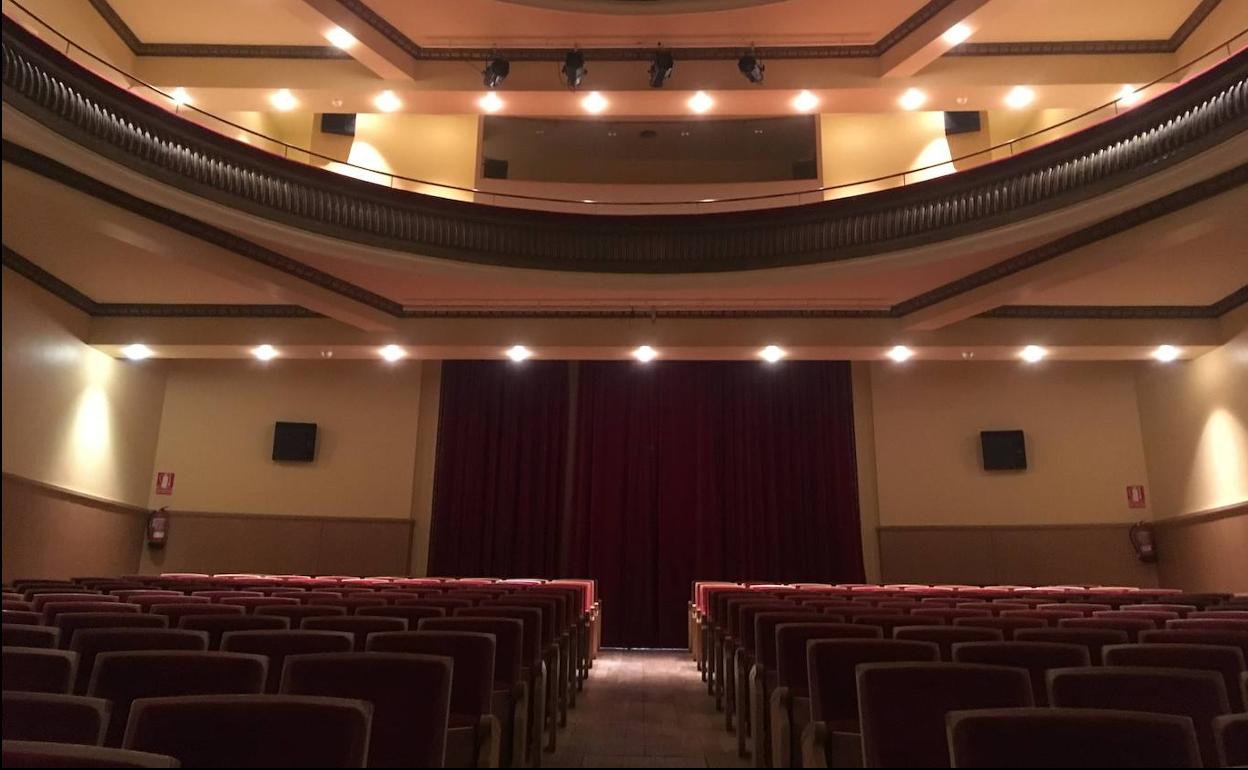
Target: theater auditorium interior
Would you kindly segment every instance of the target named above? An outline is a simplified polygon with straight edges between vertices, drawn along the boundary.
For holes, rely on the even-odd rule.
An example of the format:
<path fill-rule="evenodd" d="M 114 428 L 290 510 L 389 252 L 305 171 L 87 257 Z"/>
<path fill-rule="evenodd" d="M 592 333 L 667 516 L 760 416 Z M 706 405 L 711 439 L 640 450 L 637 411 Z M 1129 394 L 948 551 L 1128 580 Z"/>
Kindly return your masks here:
<path fill-rule="evenodd" d="M 10 767 L 1248 767 L 1248 0 L 1 0 L 3 13 L 3 766 Z"/>

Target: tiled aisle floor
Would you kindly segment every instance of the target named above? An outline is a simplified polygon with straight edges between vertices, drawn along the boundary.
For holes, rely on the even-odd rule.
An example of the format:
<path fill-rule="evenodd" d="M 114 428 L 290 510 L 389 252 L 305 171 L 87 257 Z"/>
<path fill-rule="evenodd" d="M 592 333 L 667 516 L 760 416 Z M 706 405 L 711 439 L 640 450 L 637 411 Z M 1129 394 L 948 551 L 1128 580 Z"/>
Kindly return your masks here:
<path fill-rule="evenodd" d="M 723 712 L 717 712 L 693 661 L 682 651 L 603 651 L 598 656 L 584 690 L 578 694 L 577 708 L 570 710 L 568 728 L 560 732 L 557 752 L 543 755 L 543 764 L 549 767 L 747 767 L 751 763 L 737 758 L 736 737 L 725 730 Z"/>

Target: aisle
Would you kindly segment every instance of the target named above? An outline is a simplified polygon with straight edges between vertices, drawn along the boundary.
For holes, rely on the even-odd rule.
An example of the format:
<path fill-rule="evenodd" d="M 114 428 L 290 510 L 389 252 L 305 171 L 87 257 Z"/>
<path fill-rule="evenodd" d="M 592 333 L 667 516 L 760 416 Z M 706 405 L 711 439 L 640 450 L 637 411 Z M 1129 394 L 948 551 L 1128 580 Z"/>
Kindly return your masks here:
<path fill-rule="evenodd" d="M 590 681 L 578 696 L 577 708 L 569 712 L 569 729 L 561 731 L 557 753 L 544 755 L 543 762 L 547 767 L 747 767 L 750 762 L 737 759 L 735 736 L 724 729 L 724 715 L 717 711 L 693 662 L 684 651 L 603 651 L 595 662 Z"/>

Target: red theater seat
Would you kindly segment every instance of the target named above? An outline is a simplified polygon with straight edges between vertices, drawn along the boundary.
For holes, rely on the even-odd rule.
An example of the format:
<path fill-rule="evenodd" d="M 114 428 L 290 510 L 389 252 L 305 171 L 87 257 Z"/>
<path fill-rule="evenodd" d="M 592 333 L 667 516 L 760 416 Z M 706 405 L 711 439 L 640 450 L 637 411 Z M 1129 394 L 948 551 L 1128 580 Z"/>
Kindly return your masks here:
<path fill-rule="evenodd" d="M 49 626 L 6 623 L 2 626 L 3 647 L 20 647 L 54 649 L 59 646 L 60 630 Z"/>
<path fill-rule="evenodd" d="M 1133 642 L 1138 640 L 1139 634 L 1143 631 L 1151 630 L 1156 628 L 1155 621 L 1133 618 L 1093 617 L 1065 619 L 1058 621 L 1058 627 L 1064 629 L 1072 629 L 1085 628 L 1118 630 L 1127 633 L 1129 641 Z"/>
<path fill-rule="evenodd" d="M 948 750 L 952 766 L 960 768 L 1098 767 L 1201 767 L 1200 756 L 1191 719 L 1179 716 L 1110 710 L 1055 708 L 1008 708 L 956 711 L 947 715 Z"/>
<path fill-rule="evenodd" d="M 42 606 L 43 621 L 49 625 L 55 625 L 58 617 L 63 614 L 72 613 L 86 613 L 93 612 L 114 614 L 125 613 L 138 613 L 142 610 L 138 605 L 130 603 L 111 602 L 52 602 Z"/>
<path fill-rule="evenodd" d="M 161 628 L 146 629 L 140 628 L 95 628 L 79 630 L 75 635 L 70 648 L 81 656 L 73 692 L 84 695 L 88 691 L 96 657 L 100 653 L 119 651 L 181 650 L 202 651 L 207 650 L 207 636 L 203 632 Z"/>
<path fill-rule="evenodd" d="M 1100 665 L 1103 647 L 1107 645 L 1128 643 L 1127 632 L 1111 629 L 1060 628 L 1021 629 L 1015 633 L 1014 641 L 1027 642 L 1043 642 L 1081 645 L 1088 649 L 1091 665 Z"/>
<path fill-rule="evenodd" d="M 107 700 L 63 694 L 19 692 L 5 692 L 3 696 L 2 729 L 4 740 L 47 741 L 74 744 L 97 745 L 102 744 L 112 705 Z"/>
<path fill-rule="evenodd" d="M 304 654 L 350 652 L 354 645 L 354 636 L 348 632 L 332 631 L 277 630 L 273 631 L 227 631 L 221 637 L 221 651 L 263 655 L 269 662 L 264 691 L 271 694 L 277 693 L 280 688 L 282 672 L 285 660 L 289 656 Z"/>
<path fill-rule="evenodd" d="M 258 607 L 285 606 L 300 606 L 299 600 L 293 598 L 266 596 L 234 597 L 221 598 L 218 603 L 224 606 L 233 606 L 242 607 L 246 613 L 253 613 Z"/>
<path fill-rule="evenodd" d="M 170 756 L 95 746 L 36 741 L 3 740 L 3 767 L 28 768 L 177 768 L 181 766 L 177 759 Z"/>
<path fill-rule="evenodd" d="M 284 667 L 281 692 L 285 694 L 329 696 L 364 700 L 374 705 L 368 764 L 373 767 L 441 767 L 444 762 L 453 664 L 451 658 L 424 654 L 369 652 L 296 655 L 287 658 Z"/>
<path fill-rule="evenodd" d="M 43 625 L 43 617 L 38 613 L 31 611 L 12 610 L 4 609 L 1 616 L 3 624 L 36 625 Z"/>
<path fill-rule="evenodd" d="M 892 638 L 905 641 L 917 641 L 935 643 L 940 649 L 940 660 L 953 661 L 952 648 L 955 644 L 969 642 L 1001 642 L 1004 638 L 1002 632 L 996 629 L 961 626 L 957 627 L 940 625 L 913 625 L 894 628 Z"/>
<path fill-rule="evenodd" d="M 323 617 L 305 618 L 300 625 L 300 630 L 327 631 L 339 631 L 352 634 L 354 641 L 353 649 L 361 652 L 365 650 L 367 637 L 374 632 L 408 631 L 407 621 L 402 618 L 371 616 L 347 616 L 345 617 Z"/>
<path fill-rule="evenodd" d="M 1084 645 L 1047 642 L 1010 641 L 1006 642 L 984 642 L 956 644 L 953 648 L 953 661 L 960 663 L 984 664 L 1015 667 L 1026 670 L 1030 676 L 1036 705 L 1048 705 L 1046 678 L 1049 670 L 1061 668 L 1086 667 L 1090 665 L 1090 653 Z"/>
<path fill-rule="evenodd" d="M 1223 715 L 1214 720 L 1214 733 L 1218 748 L 1220 763 L 1222 767 L 1237 767 L 1248 766 L 1248 714 Z"/>
<path fill-rule="evenodd" d="M 219 650 L 223 634 L 234 631 L 261 631 L 284 630 L 289 629 L 289 619 L 277 616 L 233 615 L 203 615 L 193 614 L 184 616 L 180 619 L 178 627 L 182 629 L 206 632 L 208 640 L 208 650 Z"/>
<path fill-rule="evenodd" d="M 274 695 L 204 695 L 194 696 L 146 698 L 134 700 L 124 742 L 125 748 L 157 752 L 178 758 L 187 767 L 221 768 L 228 767 L 364 767 L 374 709 L 368 702 L 338 698 Z M 205 736 L 217 736 L 219 740 L 205 740 Z"/>
<path fill-rule="evenodd" d="M 408 623 L 408 630 L 415 630 L 421 619 L 437 617 L 446 617 L 446 612 L 443 608 L 433 607 L 398 606 L 380 606 L 376 607 L 362 607 L 357 610 L 356 617 L 389 617 L 405 619 Z"/>
<path fill-rule="evenodd" d="M 135 613 L 64 613 L 57 616 L 56 625 L 61 632 L 60 647 L 71 648 L 75 635 L 80 631 L 93 628 L 134 629 L 162 629 L 168 627 L 168 619 L 163 616 Z"/>
<path fill-rule="evenodd" d="M 5 646 L 2 652 L 2 664 L 0 668 L 3 691 L 18 691 L 69 694 L 79 662 L 77 653 L 61 650 Z"/>
<path fill-rule="evenodd" d="M 1238 686 L 1245 669 L 1244 653 L 1237 647 L 1193 644 L 1150 644 L 1108 646 L 1104 650 L 1104 665 L 1109 666 L 1127 666 L 1192 669 L 1214 671 L 1222 675 L 1232 711 L 1244 711 L 1245 705 Z"/>
<path fill-rule="evenodd" d="M 1025 629 L 1040 628 L 1047 626 L 1046 621 L 1034 618 L 1002 617 L 970 618 L 958 618 L 953 621 L 954 626 L 965 626 L 983 628 L 991 628 L 1000 630 L 1007 641 L 1012 640 L 1015 632 Z"/>
<path fill-rule="evenodd" d="M 53 603 L 80 602 L 103 604 L 119 602 L 118 596 L 103 595 L 97 592 L 89 593 L 47 593 L 35 595 L 29 603 L 32 610 L 36 612 L 43 612 L 46 606 Z"/>

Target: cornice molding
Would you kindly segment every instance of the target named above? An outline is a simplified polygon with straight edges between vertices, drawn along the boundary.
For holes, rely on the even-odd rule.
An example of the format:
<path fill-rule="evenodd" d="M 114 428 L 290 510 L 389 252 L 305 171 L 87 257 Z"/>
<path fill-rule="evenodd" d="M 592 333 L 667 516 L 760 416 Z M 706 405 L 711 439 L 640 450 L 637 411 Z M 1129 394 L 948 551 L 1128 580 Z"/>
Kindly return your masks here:
<path fill-rule="evenodd" d="M 1216 319 L 1235 309 L 1248 303 L 1248 284 L 1214 303 L 1200 306 L 1178 305 L 1119 306 L 1109 305 L 1007 305 L 979 314 L 984 318 L 1105 320 L 1169 320 Z"/>
<path fill-rule="evenodd" d="M 240 58 L 295 59 L 351 59 L 350 55 L 334 46 L 251 45 L 223 44 L 152 43 L 142 41 L 107 0 L 89 0 L 92 6 L 131 52 L 137 56 L 152 57 Z"/>

